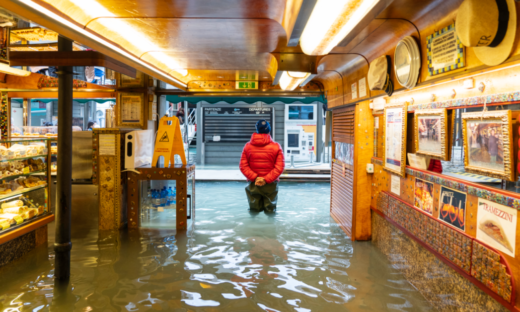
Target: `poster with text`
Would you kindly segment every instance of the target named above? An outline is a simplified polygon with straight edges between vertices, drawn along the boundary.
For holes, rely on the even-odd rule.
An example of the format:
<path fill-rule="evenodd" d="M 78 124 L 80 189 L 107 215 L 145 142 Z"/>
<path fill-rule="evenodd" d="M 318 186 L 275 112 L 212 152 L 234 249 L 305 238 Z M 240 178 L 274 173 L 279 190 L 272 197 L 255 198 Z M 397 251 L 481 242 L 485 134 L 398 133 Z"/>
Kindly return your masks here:
<path fill-rule="evenodd" d="M 439 218 L 440 220 L 463 231 L 465 230 L 466 202 L 466 194 L 459 191 L 442 186 L 441 189 L 439 204 L 439 211 L 440 209 Z"/>
<path fill-rule="evenodd" d="M 386 139 L 385 146 L 385 166 L 389 169 L 399 172 L 401 171 L 402 152 L 403 130 L 403 109 L 399 107 L 400 108 L 386 108 L 386 131 L 385 135 Z"/>
<path fill-rule="evenodd" d="M 515 256 L 516 231 L 517 219 L 517 210 L 513 208 L 508 207 L 483 199 L 479 198 L 478 203 L 477 228 L 477 239 L 492 247 L 513 257 Z"/>

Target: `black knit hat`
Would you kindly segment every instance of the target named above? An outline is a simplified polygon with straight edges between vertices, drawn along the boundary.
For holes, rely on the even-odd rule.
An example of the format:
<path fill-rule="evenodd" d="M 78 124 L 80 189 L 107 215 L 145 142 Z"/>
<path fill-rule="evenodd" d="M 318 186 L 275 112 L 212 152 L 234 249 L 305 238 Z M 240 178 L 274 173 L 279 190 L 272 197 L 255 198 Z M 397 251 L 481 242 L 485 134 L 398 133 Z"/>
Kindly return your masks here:
<path fill-rule="evenodd" d="M 256 124 L 256 132 L 260 134 L 267 134 L 271 132 L 271 127 L 268 121 L 261 119 L 263 120 L 259 120 Z"/>

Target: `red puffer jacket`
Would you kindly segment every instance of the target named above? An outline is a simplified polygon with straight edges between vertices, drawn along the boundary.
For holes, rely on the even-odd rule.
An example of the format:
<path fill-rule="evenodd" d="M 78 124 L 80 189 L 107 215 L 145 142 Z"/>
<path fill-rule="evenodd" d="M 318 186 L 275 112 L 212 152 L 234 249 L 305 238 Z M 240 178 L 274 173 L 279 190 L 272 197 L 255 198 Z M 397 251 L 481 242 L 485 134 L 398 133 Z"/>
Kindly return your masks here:
<path fill-rule="evenodd" d="M 251 138 L 250 142 L 246 144 L 243 150 L 240 163 L 240 170 L 249 181 L 254 181 L 258 177 L 263 177 L 267 183 L 271 183 L 275 181 L 279 181 L 279 177 L 283 172 L 285 165 L 284 155 L 279 143 L 274 142 L 269 134 L 262 134 L 254 133 Z"/>

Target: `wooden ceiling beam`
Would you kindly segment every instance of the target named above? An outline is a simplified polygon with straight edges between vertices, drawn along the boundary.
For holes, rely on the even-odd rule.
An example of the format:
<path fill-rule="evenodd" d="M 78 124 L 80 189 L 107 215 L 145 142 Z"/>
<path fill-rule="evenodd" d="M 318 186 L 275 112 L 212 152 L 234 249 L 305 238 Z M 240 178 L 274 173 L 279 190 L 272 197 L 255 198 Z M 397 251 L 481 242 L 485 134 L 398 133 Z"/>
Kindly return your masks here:
<path fill-rule="evenodd" d="M 13 66 L 98 66 L 108 68 L 125 75 L 134 78 L 136 77 L 136 69 L 133 68 L 117 60 L 95 51 L 83 51 L 63 52 L 45 51 L 39 52 L 17 51 L 10 51 L 9 56 L 10 65 Z"/>

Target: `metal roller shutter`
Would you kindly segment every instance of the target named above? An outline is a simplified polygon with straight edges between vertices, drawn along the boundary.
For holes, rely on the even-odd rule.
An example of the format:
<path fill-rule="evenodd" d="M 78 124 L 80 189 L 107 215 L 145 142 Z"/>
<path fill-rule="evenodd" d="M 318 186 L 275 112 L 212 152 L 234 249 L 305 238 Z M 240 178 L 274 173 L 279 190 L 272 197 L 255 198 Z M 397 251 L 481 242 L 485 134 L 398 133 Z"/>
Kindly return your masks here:
<path fill-rule="evenodd" d="M 331 187 L 331 215 L 345 232 L 348 236 L 353 237 L 353 226 L 355 217 L 353 214 L 354 209 L 353 205 L 354 201 L 354 165 L 344 163 L 335 159 L 332 166 Z M 332 126 L 332 133 L 333 147 L 336 146 L 336 142 L 354 144 L 355 116 L 355 105 L 349 107 L 333 111 Z M 336 153 L 334 148 L 333 154 L 333 158 L 336 158 Z"/>

